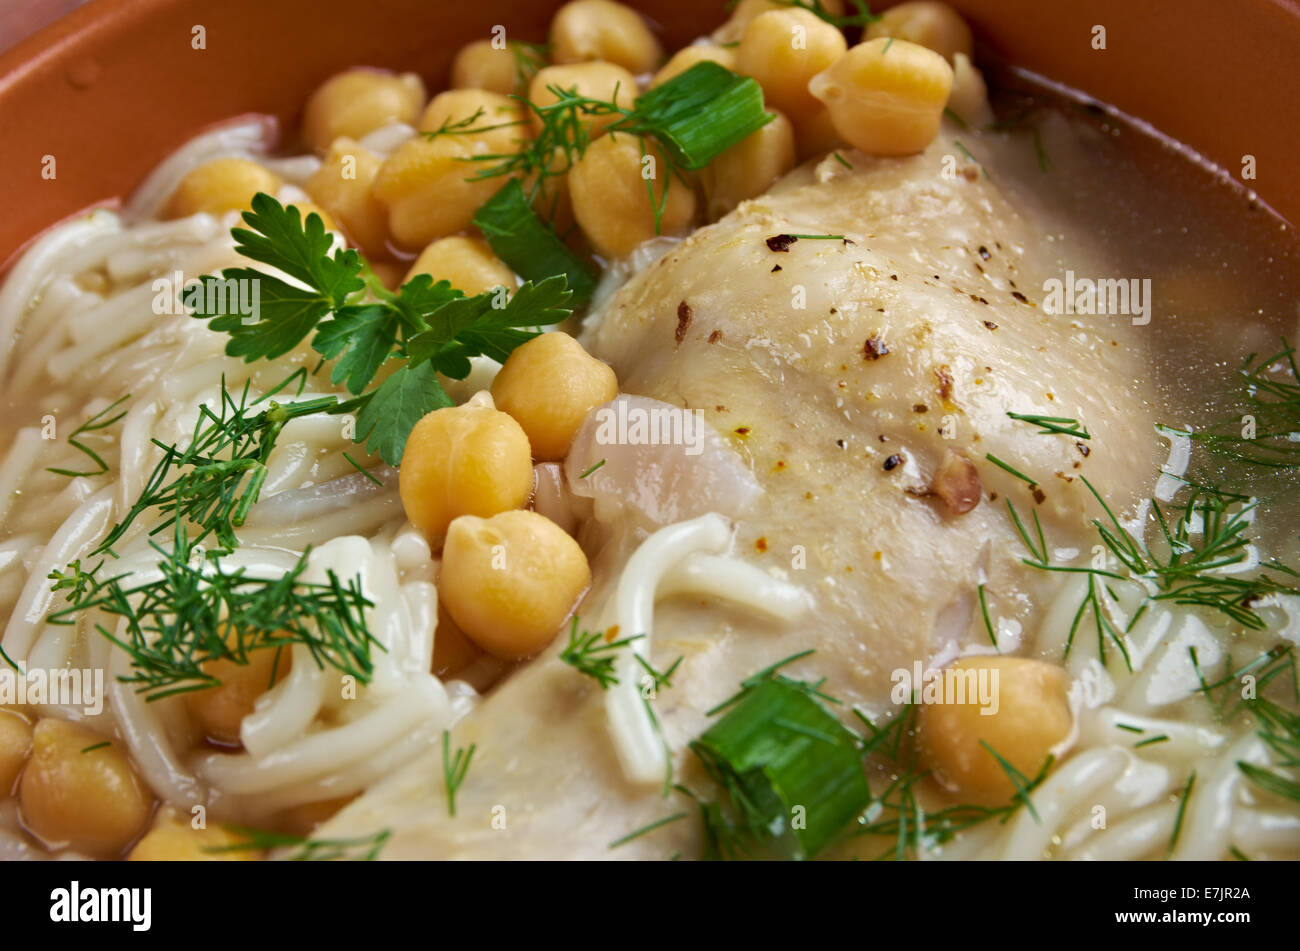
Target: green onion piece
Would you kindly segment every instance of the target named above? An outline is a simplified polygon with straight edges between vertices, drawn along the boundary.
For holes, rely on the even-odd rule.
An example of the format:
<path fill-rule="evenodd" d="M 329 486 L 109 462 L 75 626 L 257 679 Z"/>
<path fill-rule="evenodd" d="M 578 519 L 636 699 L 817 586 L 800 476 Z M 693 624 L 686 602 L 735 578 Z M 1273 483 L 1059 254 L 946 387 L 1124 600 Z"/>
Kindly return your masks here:
<path fill-rule="evenodd" d="M 775 115 L 765 110 L 762 89 L 756 80 L 738 75 L 716 63 L 705 60 L 643 95 L 636 102 L 634 114 L 611 127 L 616 130 L 651 134 L 663 144 L 674 163 L 687 170 L 700 170 L 723 152 L 774 119 Z"/>
<path fill-rule="evenodd" d="M 575 309 L 585 305 L 597 285 L 595 276 L 583 261 L 561 241 L 552 228 L 541 221 L 532 209 L 518 180 L 513 178 L 477 210 L 473 220 L 497 255 L 526 281 L 539 282 L 555 275 L 565 275 L 573 295 L 572 305 Z"/>
<path fill-rule="evenodd" d="M 778 850 L 796 859 L 812 858 L 870 803 L 870 794 L 858 751 L 858 738 L 813 697 L 807 686 L 780 678 L 759 683 L 746 692 L 734 707 L 690 746 L 730 794 L 751 832 L 774 840 Z"/>

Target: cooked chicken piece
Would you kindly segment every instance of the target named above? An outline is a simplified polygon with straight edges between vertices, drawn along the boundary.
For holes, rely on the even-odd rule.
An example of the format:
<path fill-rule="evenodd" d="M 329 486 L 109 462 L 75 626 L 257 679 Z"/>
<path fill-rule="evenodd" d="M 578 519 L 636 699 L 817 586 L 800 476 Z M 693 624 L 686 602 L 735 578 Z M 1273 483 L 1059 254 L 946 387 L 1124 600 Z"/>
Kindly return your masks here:
<path fill-rule="evenodd" d="M 759 621 L 723 604 L 682 597 L 659 605 L 652 654 L 660 670 L 683 654 L 674 682 L 655 702 L 680 780 L 705 789 L 687 746 L 710 722 L 705 713 L 757 669 L 811 646 L 817 653 L 789 667 L 872 716 L 891 716 L 890 673 L 989 647 L 975 592 L 983 584 L 1006 652 L 1041 615 L 1048 578 L 1019 561 L 1026 554 L 1008 514 L 1009 499 L 1026 520 L 1037 511 L 1050 548 L 1090 552 L 1089 521 L 1101 512 L 1080 480 L 1085 475 L 1118 512 L 1133 510 L 1160 462 L 1141 334 L 1127 317 L 1053 317 L 1039 307 L 1045 281 L 1072 267 L 1078 274 L 1119 275 L 1125 272 L 1046 209 L 1014 206 L 1000 187 L 995 143 L 984 143 L 986 175 L 943 136 L 926 153 L 904 160 L 877 160 L 847 152 L 852 169 L 831 158 L 800 168 L 771 191 L 694 234 L 632 280 L 589 323 L 584 343 L 617 371 L 622 390 L 697 410 L 742 456 L 764 491 L 736 521 L 735 554 L 809 592 L 814 608 L 796 624 Z M 446 809 L 440 751 L 432 752 L 362 796 L 320 831 L 332 837 L 394 829 L 386 857 L 690 857 L 699 847 L 698 821 L 687 799 L 626 782 L 610 742 L 600 688 L 558 660 L 565 637 L 505 680 L 452 733 L 456 747 L 478 746 L 452 820 Z M 581 536 L 595 557 L 596 587 L 579 613 L 594 618 L 636 540 L 627 528 L 592 523 Z M 1007 412 L 1080 419 L 1092 439 L 1043 434 Z M 611 852 L 609 842 L 682 808 L 691 815 Z M 989 460 L 993 456 L 1036 481 L 1032 487 Z M 605 471 L 601 479 L 635 480 L 638 473 Z"/>

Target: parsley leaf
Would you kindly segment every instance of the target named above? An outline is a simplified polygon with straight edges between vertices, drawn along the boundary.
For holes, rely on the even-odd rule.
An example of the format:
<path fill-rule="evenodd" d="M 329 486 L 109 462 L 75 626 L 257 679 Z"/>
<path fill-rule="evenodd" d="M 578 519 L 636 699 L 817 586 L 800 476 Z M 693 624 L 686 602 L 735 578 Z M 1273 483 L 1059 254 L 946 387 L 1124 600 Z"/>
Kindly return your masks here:
<path fill-rule="evenodd" d="M 497 305 L 499 298 L 491 293 L 450 301 L 431 314 L 427 321 L 428 329 L 412 337 L 406 346 L 411 366 L 427 361 L 448 376 L 462 378 L 469 373 L 468 357 L 482 354 L 503 363 L 515 347 L 537 335 L 537 331 L 521 329 L 557 323 L 572 313 L 567 305 L 573 296 L 563 275 L 556 275 L 536 284 L 526 283 L 501 307 Z"/>
<path fill-rule="evenodd" d="M 357 412 L 356 440 L 394 466 L 400 464 L 408 434 L 421 417 L 436 409 L 453 405 L 437 374 L 461 380 L 471 373 L 470 358 L 482 355 L 504 362 L 515 347 L 536 335 L 540 326 L 557 323 L 571 315 L 575 296 L 565 275 L 548 276 L 539 283 L 526 283 L 509 298 L 501 287 L 470 298 L 444 280 L 435 282 L 428 274 L 418 275 L 394 293 L 379 285 L 365 260 L 354 250 L 335 250 L 318 216 L 310 214 L 304 223 L 295 207 L 283 207 L 273 198 L 259 192 L 243 217 L 249 227 L 232 229 L 239 253 L 277 269 L 305 287 L 253 268 L 230 268 L 217 277 L 205 277 L 201 294 L 191 294 L 195 316 L 209 321 L 209 328 L 229 334 L 225 352 L 248 360 L 273 359 L 288 353 L 314 331 L 311 347 L 333 363 L 329 379 L 345 386 L 353 398 L 333 407 L 333 413 Z M 370 388 L 381 367 L 391 358 L 406 362 L 376 387 Z M 584 271 L 583 277 L 594 287 L 594 278 Z"/>
<path fill-rule="evenodd" d="M 347 389 L 354 395 L 361 394 L 374 377 L 382 363 L 387 360 L 397 342 L 397 326 L 400 322 L 400 315 L 386 304 L 347 305 L 339 309 L 331 319 L 321 324 L 312 343 L 313 349 L 328 359 L 338 359 L 329 377 L 335 385 L 347 379 Z"/>
<path fill-rule="evenodd" d="M 378 454 L 392 466 L 400 463 L 408 436 L 415 425 L 422 417 L 433 410 L 455 405 L 438 380 L 434 366 L 429 362 L 416 367 L 403 366 L 386 379 L 373 393 L 367 394 L 357 416 L 355 442 L 366 442 L 367 451 Z"/>
<path fill-rule="evenodd" d="M 224 270 L 221 275 L 204 277 L 202 294 L 196 294 L 194 317 L 210 320 L 209 329 L 228 333 L 231 337 L 226 346 L 227 354 L 252 362 L 258 359 L 274 359 L 287 353 L 300 343 L 331 309 L 331 302 L 314 291 L 292 285 L 278 278 L 250 268 L 232 268 Z M 241 299 L 252 300 L 241 292 L 240 287 L 257 287 L 257 303 L 248 314 L 241 311 Z"/>
<path fill-rule="evenodd" d="M 364 282 L 359 276 L 362 258 L 355 249 L 339 250 L 329 255 L 334 240 L 325 230 L 320 217 L 312 212 L 304 223 L 296 206 L 285 207 L 266 193 L 258 193 L 251 201 L 251 211 L 243 212 L 243 219 L 253 230 L 235 227 L 231 233 L 237 242 L 235 251 L 249 258 L 271 266 L 315 289 L 325 299 L 339 307 L 351 293 L 364 289 Z"/>

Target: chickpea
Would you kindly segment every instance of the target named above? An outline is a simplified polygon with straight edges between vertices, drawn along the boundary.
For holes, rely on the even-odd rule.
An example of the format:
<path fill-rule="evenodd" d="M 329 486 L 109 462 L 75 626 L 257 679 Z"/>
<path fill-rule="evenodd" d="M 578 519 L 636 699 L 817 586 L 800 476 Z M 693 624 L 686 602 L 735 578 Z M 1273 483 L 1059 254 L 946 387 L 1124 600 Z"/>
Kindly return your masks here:
<path fill-rule="evenodd" d="M 696 201 L 693 187 L 675 178 L 668 160 L 657 147 L 629 135 L 617 134 L 600 138 L 591 144 L 569 173 L 569 183 L 575 217 L 594 248 L 601 254 L 620 259 L 657 233 L 671 234 L 688 226 L 694 218 Z M 655 207 L 663 204 L 659 232 L 655 228 Z M 653 185 L 655 206 L 651 204 L 647 180 Z M 653 179 L 642 178 L 653 167 Z"/>
<path fill-rule="evenodd" d="M 557 234 L 564 235 L 572 229 L 575 223 L 568 175 L 569 159 L 557 148 L 548 169 L 555 173 L 543 178 L 537 196 L 533 202 L 533 207 L 541 219 L 551 224 Z M 534 173 L 524 180 L 523 186 L 526 194 L 531 192 L 538 177 Z"/>
<path fill-rule="evenodd" d="M 714 62 L 729 69 L 735 70 L 735 54 L 732 49 L 714 45 L 691 45 L 683 48 L 671 57 L 665 65 L 656 72 L 649 87 L 654 88 L 672 79 L 696 65 L 704 61 Z"/>
<path fill-rule="evenodd" d="M 716 43 L 734 43 L 740 40 L 746 28 L 752 20 L 764 12 L 786 10 L 790 8 L 790 3 L 780 3 L 775 0 L 740 0 L 728 21 L 712 33 L 711 39 Z M 834 17 L 844 15 L 844 0 L 821 0 L 821 7 Z"/>
<path fill-rule="evenodd" d="M 444 551 L 439 595 L 453 619 L 469 638 L 493 656 L 506 660 L 518 660 L 537 653 L 553 640 L 591 582 L 586 556 L 575 541 L 553 522 L 531 511 L 509 511 L 486 519 L 465 515 L 451 522 Z"/>
<path fill-rule="evenodd" d="M 233 210 L 240 210 L 248 208 L 254 195 L 263 192 L 274 195 L 283 183 L 275 173 L 248 159 L 228 157 L 211 160 L 193 169 L 184 176 L 171 195 L 164 212 L 164 218 L 182 218 L 201 212 L 217 215 Z"/>
<path fill-rule="evenodd" d="M 229 658 L 207 661 L 201 667 L 203 673 L 218 678 L 220 685 L 182 694 L 188 710 L 207 738 L 218 743 L 236 746 L 241 745 L 241 725 L 244 717 L 251 713 L 259 697 L 288 673 L 291 665 L 291 651 L 287 648 L 266 648 L 250 652 L 247 657 L 248 663 L 240 664 Z"/>
<path fill-rule="evenodd" d="M 373 194 L 371 188 L 381 165 L 379 158 L 351 138 L 341 137 L 332 143 L 322 160 L 321 166 L 306 180 L 305 189 L 315 202 L 330 212 L 339 222 L 348 238 L 368 256 L 377 257 L 387 255 L 388 229 L 386 208 Z"/>
<path fill-rule="evenodd" d="M 994 122 L 994 115 L 988 101 L 987 86 L 981 73 L 972 63 L 969 57 L 960 52 L 955 55 L 953 86 L 946 107 L 970 126 L 985 126 Z"/>
<path fill-rule="evenodd" d="M 379 261 L 371 260 L 370 265 L 372 270 L 386 289 L 397 291 L 405 279 L 406 269 L 400 265 L 390 261 Z"/>
<path fill-rule="evenodd" d="M 611 0 L 573 0 L 559 9 L 552 22 L 550 33 L 552 57 L 556 64 L 568 64 L 599 60 L 611 62 L 637 74 L 651 71 L 663 56 L 662 47 L 638 12 L 629 7 Z"/>
<path fill-rule="evenodd" d="M 802 115 L 815 110 L 819 105 L 808 88 L 809 80 L 840 58 L 846 51 L 846 42 L 840 30 L 801 7 L 761 13 L 746 28 L 736 53 L 736 65 L 740 72 L 756 79 L 761 85 L 768 103 L 789 115 Z"/>
<path fill-rule="evenodd" d="M 742 201 L 760 195 L 779 178 L 794 167 L 796 160 L 795 132 L 789 120 L 777 112 L 776 118 L 721 154 L 701 172 L 701 181 L 707 201 L 707 213 L 710 220 L 715 220 L 730 212 Z"/>
<path fill-rule="evenodd" d="M 0 799 L 9 796 L 32 748 L 32 729 L 28 720 L 18 712 L 0 708 Z"/>
<path fill-rule="evenodd" d="M 358 139 L 392 122 L 413 124 L 427 97 L 422 80 L 414 73 L 397 74 L 383 70 L 360 67 L 347 70 L 331 77 L 313 92 L 307 103 L 302 124 L 302 137 L 315 151 L 323 151 L 340 136 Z"/>
<path fill-rule="evenodd" d="M 822 105 L 816 111 L 804 115 L 797 120 L 793 120 L 798 157 L 801 161 L 839 149 L 845 142 L 835 127 L 828 109 Z"/>
<path fill-rule="evenodd" d="M 527 435 L 537 461 L 559 461 L 567 455 L 575 435 L 592 409 L 618 396 L 618 384 L 613 369 L 587 353 L 577 340 L 564 332 L 548 332 L 527 341 L 512 352 L 493 382 L 491 392 L 498 407 L 516 419 Z"/>
<path fill-rule="evenodd" d="M 529 442 L 522 428 L 511 416 L 490 406 L 472 403 L 435 410 L 419 420 L 408 438 L 399 475 L 399 492 L 406 515 L 436 549 L 452 520 L 462 515 L 489 516 L 525 505 L 533 489 L 533 474 Z"/>
<path fill-rule="evenodd" d="M 919 706 L 918 731 L 921 763 L 934 770 L 940 782 L 960 792 L 962 798 L 988 805 L 1004 804 L 1015 795 L 1015 788 L 999 762 L 981 744 L 982 740 L 1024 776 L 1032 778 L 1041 769 L 1051 749 L 1070 734 L 1072 717 L 1067 699 L 1068 679 L 1064 668 L 1040 660 L 1002 656 L 965 657 L 953 665 L 965 678 L 967 698 L 980 671 L 987 671 L 997 712 L 984 716 L 978 703 L 945 703 Z"/>
<path fill-rule="evenodd" d="M 454 675 L 468 667 L 482 655 L 483 651 L 461 631 L 446 610 L 445 606 L 440 598 L 438 605 L 437 626 L 435 632 L 432 671 L 436 677 L 445 679 Z"/>
<path fill-rule="evenodd" d="M 451 69 L 451 85 L 453 89 L 479 89 L 504 95 L 524 92 L 514 49 L 494 47 L 491 40 L 479 40 L 468 44 L 461 48 L 453 61 Z"/>
<path fill-rule="evenodd" d="M 500 94 L 478 89 L 456 89 L 441 93 L 433 98 L 422 114 L 417 128 L 423 132 L 430 132 L 474 119 L 466 128 L 488 130 L 475 134 L 470 137 L 488 144 L 490 152 L 511 153 L 519 150 L 520 141 L 528 138 L 530 128 L 523 107 L 515 100 Z"/>
<path fill-rule="evenodd" d="M 313 201 L 291 201 L 288 206 L 296 208 L 304 225 L 311 214 L 317 214 L 326 230 L 337 230 L 338 226 L 331 214 Z"/>
<path fill-rule="evenodd" d="M 446 280 L 469 297 L 503 286 L 512 292 L 517 285 L 516 277 L 509 267 L 495 255 L 486 241 L 479 237 L 451 236 L 434 241 L 424 249 L 412 265 L 405 278 L 405 283 L 419 274 L 429 274 L 435 281 Z"/>
<path fill-rule="evenodd" d="M 953 70 L 939 54 L 907 41 L 881 39 L 860 43 L 811 81 L 808 88 L 826 105 L 836 129 L 851 145 L 870 154 L 891 156 L 912 154 L 924 150 L 937 134 L 953 81 Z"/>
<path fill-rule="evenodd" d="M 549 66 L 538 71 L 529 86 L 529 98 L 537 107 L 555 103 L 559 98 L 550 88 L 554 87 L 566 91 L 575 91 L 579 95 L 612 102 L 621 107 L 631 109 L 637 96 L 638 88 L 634 76 L 627 70 L 613 63 L 594 61 L 580 64 Z M 586 127 L 592 136 L 620 118 L 616 113 L 603 116 L 590 116 L 585 119 Z M 535 132 L 540 132 L 542 125 L 540 118 L 534 114 L 531 119 Z"/>
<path fill-rule="evenodd" d="M 103 736 L 82 726 L 45 717 L 34 728 L 32 755 L 19 783 L 21 813 L 26 827 L 51 845 L 67 843 L 74 850 L 98 857 L 114 857 L 144 829 L 151 812 L 152 797 L 137 777 L 123 749 L 115 742 L 97 749 L 87 749 L 104 742 Z"/>
<path fill-rule="evenodd" d="M 865 40 L 890 37 L 920 45 L 938 53 L 955 66 L 955 55 L 962 52 L 969 58 L 973 56 L 973 39 L 971 30 L 962 17 L 946 3 L 917 0 L 900 4 L 884 12 L 879 19 L 869 25 L 864 35 Z"/>
<path fill-rule="evenodd" d="M 134 846 L 128 856 L 128 861 L 228 861 L 251 860 L 257 857 L 253 850 L 213 851 L 227 847 L 237 845 L 245 840 L 217 825 L 197 830 L 170 808 L 159 810 L 150 829 Z"/>
<path fill-rule="evenodd" d="M 374 180 L 373 193 L 387 209 L 389 229 L 394 239 L 402 245 L 413 248 L 423 247 L 436 239 L 468 229 L 476 211 L 506 182 L 503 176 L 472 181 L 475 166 L 468 164 L 473 156 L 495 153 L 486 143 L 469 136 L 442 136 L 433 140 L 417 137 L 402 144 L 381 166 Z"/>

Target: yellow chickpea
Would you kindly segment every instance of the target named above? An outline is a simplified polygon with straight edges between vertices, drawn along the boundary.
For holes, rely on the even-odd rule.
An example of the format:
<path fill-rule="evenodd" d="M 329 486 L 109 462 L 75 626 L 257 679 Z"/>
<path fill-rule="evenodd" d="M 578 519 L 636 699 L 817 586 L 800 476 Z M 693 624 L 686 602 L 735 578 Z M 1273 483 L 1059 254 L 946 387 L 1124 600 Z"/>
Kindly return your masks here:
<path fill-rule="evenodd" d="M 431 141 L 420 136 L 404 143 L 384 162 L 374 180 L 373 193 L 387 209 L 389 230 L 393 238 L 405 247 L 420 248 L 441 237 L 462 231 L 469 227 L 474 214 L 506 181 L 504 176 L 471 181 L 478 166 L 472 157 L 498 152 L 485 142 L 470 136 L 441 136 Z"/>
<path fill-rule="evenodd" d="M 662 58 L 662 47 L 638 12 L 629 7 L 611 0 L 575 0 L 562 6 L 552 21 L 550 34 L 552 58 L 558 65 L 600 60 L 612 62 L 636 74 L 651 71 Z"/>
<path fill-rule="evenodd" d="M 835 127 L 829 110 L 823 106 L 792 121 L 794 127 L 798 159 L 802 161 L 837 149 L 844 145 L 844 141 Z"/>
<path fill-rule="evenodd" d="M 776 118 L 721 154 L 700 173 L 707 202 L 707 213 L 710 220 L 715 220 L 730 212 L 742 201 L 760 195 L 779 178 L 794 167 L 796 160 L 796 144 L 794 128 L 785 116 L 777 113 Z"/>
<path fill-rule="evenodd" d="M 554 173 L 543 178 L 537 197 L 533 201 L 533 208 L 542 220 L 549 223 L 558 234 L 564 235 L 572 229 L 575 223 L 567 170 L 570 165 L 569 159 L 558 150 L 548 169 Z M 535 174 L 525 179 L 523 185 L 526 194 L 530 193 L 537 179 Z"/>
<path fill-rule="evenodd" d="M 659 148 L 648 142 L 644 143 L 635 136 L 616 134 L 602 137 L 591 144 L 569 173 L 569 183 L 575 217 L 594 248 L 601 254 L 613 258 L 625 257 L 641 243 L 659 234 L 671 234 L 688 226 L 694 220 L 696 200 L 693 188 L 673 175 L 670 164 Z M 655 228 L 655 206 L 663 205 L 658 233 Z M 652 206 L 647 181 L 654 188 L 654 202 Z"/>
<path fill-rule="evenodd" d="M 568 453 L 574 437 L 591 410 L 618 396 L 618 383 L 612 368 L 588 354 L 576 339 L 564 332 L 548 332 L 527 341 L 512 352 L 493 382 L 491 392 L 497 406 L 518 421 L 527 435 L 536 460 L 543 462 L 562 460 Z"/>
<path fill-rule="evenodd" d="M 516 277 L 509 267 L 495 255 L 486 241 L 479 237 L 451 236 L 433 242 L 423 250 L 406 275 L 405 282 L 420 274 L 429 274 L 435 282 L 445 280 L 468 296 L 474 296 L 501 286 L 512 292 L 517 285 Z"/>
<path fill-rule="evenodd" d="M 551 89 L 557 88 L 567 92 L 574 91 L 580 95 L 613 103 L 624 108 L 631 109 L 639 91 L 634 77 L 627 69 L 612 63 L 596 61 L 569 65 L 549 66 L 538 71 L 529 86 L 529 98 L 537 107 L 555 103 L 559 98 Z M 585 123 L 591 136 L 620 118 L 616 113 L 602 116 L 588 116 Z M 542 129 L 541 119 L 534 114 L 531 121 L 536 132 Z"/>
<path fill-rule="evenodd" d="M 220 680 L 220 685 L 183 694 L 188 711 L 209 740 L 226 745 L 241 745 L 240 727 L 244 718 L 253 711 L 257 698 L 287 674 L 291 665 L 291 650 L 287 648 L 266 648 L 249 653 L 247 665 L 226 658 L 205 662 L 201 668 L 204 673 Z"/>
<path fill-rule="evenodd" d="M 275 195 L 283 182 L 275 173 L 248 159 L 229 157 L 215 159 L 196 167 L 184 176 L 171 195 L 164 212 L 165 219 L 185 217 L 201 212 L 217 215 L 233 210 L 240 210 L 248 208 L 254 195 L 259 192 Z"/>
<path fill-rule="evenodd" d="M 341 137 L 332 143 L 322 160 L 321 166 L 306 180 L 305 189 L 315 202 L 330 212 L 341 225 L 347 237 L 370 258 L 387 255 L 388 230 L 386 209 L 370 190 L 381 165 L 379 158 L 351 138 Z"/>
<path fill-rule="evenodd" d="M 774 0 L 740 0 L 727 22 L 712 33 L 711 39 L 716 43 L 734 43 L 740 40 L 746 28 L 753 19 L 765 12 L 787 10 L 791 7 L 789 3 L 779 3 Z M 844 0 L 821 0 L 821 7 L 833 16 L 841 16 L 844 12 Z"/>
<path fill-rule="evenodd" d="M 970 126 L 985 126 L 994 122 L 994 115 L 988 101 L 987 87 L 982 74 L 972 63 L 969 57 L 960 52 L 955 55 L 953 85 L 946 107 Z"/>
<path fill-rule="evenodd" d="M 808 88 L 809 80 L 840 58 L 846 51 L 846 42 L 840 30 L 801 7 L 761 13 L 749 23 L 737 49 L 736 64 L 740 72 L 756 79 L 761 84 L 767 103 L 789 115 L 802 115 L 817 109 L 818 103 Z"/>
<path fill-rule="evenodd" d="M 470 123 L 466 128 L 485 130 L 474 135 L 474 139 L 487 143 L 491 152 L 512 153 L 518 151 L 520 142 L 529 137 L 531 127 L 519 102 L 501 94 L 477 89 L 455 89 L 441 93 L 433 98 L 422 114 L 417 127 L 421 132 L 432 132 L 461 123 Z"/>
<path fill-rule="evenodd" d="M 15 711 L 0 708 L 0 799 L 9 796 L 20 773 L 31 751 L 32 743 L 32 729 L 28 719 Z"/>
<path fill-rule="evenodd" d="M 399 492 L 407 517 L 436 548 L 454 518 L 467 514 L 489 516 L 523 506 L 531 495 L 534 482 L 529 442 L 522 428 L 511 416 L 490 406 L 473 403 L 431 411 L 416 424 L 408 438 L 399 476 Z"/>
<path fill-rule="evenodd" d="M 447 612 L 441 598 L 439 601 L 432 662 L 432 671 L 436 677 L 445 679 L 453 676 L 468 667 L 483 654 L 482 650 L 464 634 Z"/>
<path fill-rule="evenodd" d="M 879 19 L 868 26 L 864 39 L 891 37 L 920 45 L 937 52 L 955 66 L 955 55 L 962 52 L 969 58 L 973 56 L 973 37 L 969 27 L 961 16 L 947 4 L 925 0 L 899 4 L 884 12 Z"/>
<path fill-rule="evenodd" d="M 1016 792 L 1006 772 L 980 741 L 987 744 L 1024 776 L 1032 778 L 1040 771 L 1051 749 L 1070 734 L 1072 719 L 1067 697 L 1068 677 L 1062 667 L 1039 660 L 1001 656 L 964 657 L 953 665 L 966 681 L 967 698 L 976 677 L 986 676 L 997 712 L 984 716 L 978 703 L 925 704 L 919 707 L 918 734 L 921 761 L 943 783 L 966 800 L 989 805 L 1006 804 Z"/>
<path fill-rule="evenodd" d="M 532 511 L 509 511 L 486 519 L 465 515 L 451 522 L 443 555 L 439 594 L 452 618 L 470 639 L 496 658 L 516 661 L 537 653 L 553 640 L 591 582 L 586 556 L 575 541 L 556 524 Z"/>
<path fill-rule="evenodd" d="M 505 95 L 524 92 L 520 85 L 520 76 L 515 51 L 507 47 L 497 49 L 489 39 L 468 43 L 458 51 L 451 68 L 451 85 L 453 89 L 480 89 Z"/>
<path fill-rule="evenodd" d="M 381 261 L 371 260 L 370 265 L 372 270 L 386 289 L 396 291 L 404 282 L 404 276 L 407 270 L 402 266 L 390 261 Z"/>
<path fill-rule="evenodd" d="M 681 74 L 701 62 L 714 62 L 731 70 L 735 70 L 735 54 L 732 49 L 714 45 L 701 45 L 686 46 L 671 57 L 665 65 L 654 75 L 650 88 L 656 87 Z"/>
<path fill-rule="evenodd" d="M 814 95 L 827 106 L 834 126 L 848 143 L 869 154 L 892 156 L 912 154 L 924 150 L 938 134 L 943 112 L 953 85 L 953 70 L 939 54 L 908 41 L 880 39 L 860 43 L 808 84 Z"/>
<path fill-rule="evenodd" d="M 321 218 L 325 230 L 337 230 L 338 224 L 327 210 L 314 202 L 301 200 L 288 203 L 288 207 L 296 208 L 304 225 L 311 214 L 315 214 Z"/>
<path fill-rule="evenodd" d="M 258 852 L 251 850 L 214 851 L 240 844 L 243 840 L 235 834 L 217 825 L 196 830 L 191 822 L 182 818 L 169 808 L 160 809 L 149 830 L 133 847 L 128 857 L 128 861 L 235 861 L 256 859 Z"/>
<path fill-rule="evenodd" d="M 396 74 L 388 71 L 361 67 L 350 69 L 331 77 L 313 92 L 306 105 L 302 125 L 303 140 L 315 151 L 324 151 L 336 139 L 342 136 L 358 139 L 392 122 L 414 123 L 425 101 L 426 94 L 422 80 L 414 73 Z"/>
<path fill-rule="evenodd" d="M 47 718 L 40 720 L 34 729 L 32 755 L 19 783 L 21 813 L 26 827 L 53 846 L 65 844 L 77 851 L 101 858 L 116 857 L 144 828 L 150 816 L 153 799 L 135 773 L 119 742 L 93 749 L 106 740 L 101 734 L 68 722 Z"/>

